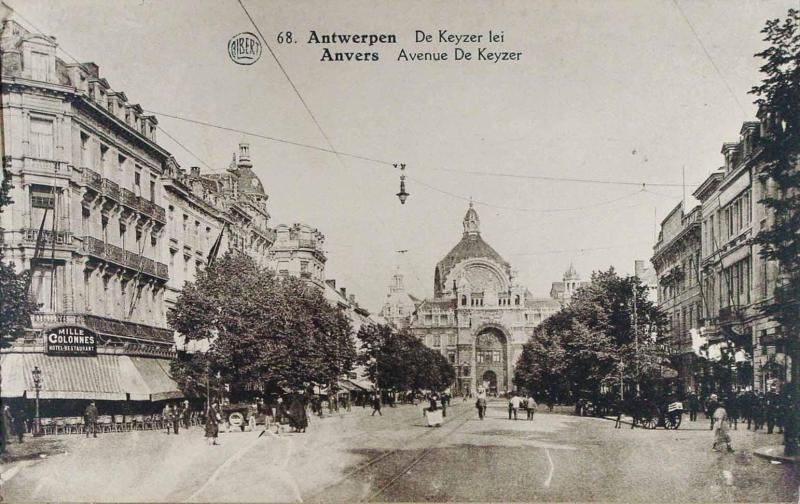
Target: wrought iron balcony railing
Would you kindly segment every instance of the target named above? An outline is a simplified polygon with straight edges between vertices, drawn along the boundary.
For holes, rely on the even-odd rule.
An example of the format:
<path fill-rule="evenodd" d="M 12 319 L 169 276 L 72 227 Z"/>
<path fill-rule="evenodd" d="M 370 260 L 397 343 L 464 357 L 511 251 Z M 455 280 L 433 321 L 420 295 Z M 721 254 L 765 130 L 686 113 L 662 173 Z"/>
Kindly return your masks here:
<path fill-rule="evenodd" d="M 153 341 L 170 344 L 174 342 L 173 333 L 170 329 L 83 313 L 39 313 L 32 314 L 32 320 L 34 327 L 39 329 L 58 324 L 68 324 L 83 325 L 96 332 L 105 335 L 140 340 Z"/>
<path fill-rule="evenodd" d="M 118 265 L 164 280 L 169 280 L 168 268 L 166 264 L 160 263 L 148 258 L 134 252 L 124 250 L 114 245 L 109 244 L 90 236 L 83 236 L 82 252 L 102 260 L 113 262 Z"/>

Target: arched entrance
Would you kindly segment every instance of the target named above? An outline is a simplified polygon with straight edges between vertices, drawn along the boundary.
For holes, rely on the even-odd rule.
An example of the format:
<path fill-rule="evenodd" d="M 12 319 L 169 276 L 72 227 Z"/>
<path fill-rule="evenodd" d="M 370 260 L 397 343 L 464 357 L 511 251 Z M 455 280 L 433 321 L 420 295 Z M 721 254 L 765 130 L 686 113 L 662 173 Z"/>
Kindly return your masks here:
<path fill-rule="evenodd" d="M 488 394 L 495 395 L 497 392 L 497 376 L 495 372 L 491 370 L 488 370 L 483 373 L 482 378 L 482 387 L 486 390 Z"/>
<path fill-rule="evenodd" d="M 487 392 L 493 395 L 503 393 L 510 388 L 507 373 L 507 340 L 503 331 L 496 327 L 491 326 L 480 329 L 475 338 L 475 358 L 476 378 L 486 383 Z M 478 386 L 485 386 L 479 382 Z"/>

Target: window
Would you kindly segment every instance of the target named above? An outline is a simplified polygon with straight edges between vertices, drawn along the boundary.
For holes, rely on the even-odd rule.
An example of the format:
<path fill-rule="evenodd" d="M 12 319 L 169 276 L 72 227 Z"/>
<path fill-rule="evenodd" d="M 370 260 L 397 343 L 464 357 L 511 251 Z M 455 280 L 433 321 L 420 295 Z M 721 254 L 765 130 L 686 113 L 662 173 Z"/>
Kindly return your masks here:
<path fill-rule="evenodd" d="M 455 346 L 457 343 L 457 338 L 455 334 L 452 334 L 448 335 L 448 345 L 451 346 Z"/>
<path fill-rule="evenodd" d="M 141 173 L 139 168 L 137 166 L 137 168 L 134 175 L 134 186 L 136 194 L 139 196 L 141 195 Z"/>
<path fill-rule="evenodd" d="M 149 197 L 151 202 L 155 202 L 156 190 L 156 181 L 155 177 L 151 176 L 149 188 Z"/>
<path fill-rule="evenodd" d="M 49 82 L 50 80 L 50 59 L 48 54 L 36 51 L 32 51 L 30 54 L 31 58 L 30 64 L 31 78 L 34 80 Z"/>
<path fill-rule="evenodd" d="M 88 134 L 82 132 L 80 133 L 81 151 L 80 155 L 81 157 L 81 167 L 89 167 L 91 160 L 90 155 L 89 144 L 90 138 Z"/>
<path fill-rule="evenodd" d="M 434 335 L 433 338 L 433 347 L 440 347 L 441 345 L 441 336 L 439 335 Z"/>
<path fill-rule="evenodd" d="M 467 304 L 467 299 L 465 295 L 462 295 L 461 300 L 461 304 L 462 306 L 466 306 Z"/>
<path fill-rule="evenodd" d="M 449 353 L 448 354 L 448 361 L 452 364 L 456 363 L 455 362 L 455 353 L 451 352 Z"/>
<path fill-rule="evenodd" d="M 55 195 L 51 188 L 47 188 L 42 186 L 31 187 L 31 205 L 33 208 L 50 209 L 54 209 L 55 203 Z"/>
<path fill-rule="evenodd" d="M 301 273 L 307 273 L 308 271 L 308 261 L 301 261 L 300 264 L 300 269 Z"/>
<path fill-rule="evenodd" d="M 127 158 L 126 157 L 122 155 L 118 155 L 118 166 L 120 171 L 124 171 L 125 164 L 127 160 Z"/>
<path fill-rule="evenodd" d="M 53 120 L 49 119 L 38 118 L 32 117 L 30 124 L 30 156 L 43 159 L 53 159 L 54 155 L 54 143 Z"/>
<path fill-rule="evenodd" d="M 183 214 L 183 231 L 187 231 L 189 217 L 187 214 Z"/>

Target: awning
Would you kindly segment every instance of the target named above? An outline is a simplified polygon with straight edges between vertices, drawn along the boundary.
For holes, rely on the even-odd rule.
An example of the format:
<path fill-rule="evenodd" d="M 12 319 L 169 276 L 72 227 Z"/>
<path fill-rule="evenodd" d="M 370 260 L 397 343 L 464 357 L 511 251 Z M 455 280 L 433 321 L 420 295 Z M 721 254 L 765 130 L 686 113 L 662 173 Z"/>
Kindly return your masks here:
<path fill-rule="evenodd" d="M 157 400 L 182 397 L 175 383 L 164 370 L 169 368 L 169 361 L 162 359 L 150 359 L 120 355 L 100 354 L 96 356 L 54 356 L 41 353 L 8 353 L 0 355 L 0 371 L 2 382 L 0 398 L 35 397 L 32 369 L 37 366 L 41 371 L 41 381 L 39 397 L 43 399 L 143 400 Z"/>
<path fill-rule="evenodd" d="M 345 391 L 352 392 L 358 392 L 366 390 L 349 380 L 340 380 L 338 384 L 339 388 Z"/>
<path fill-rule="evenodd" d="M 183 398 L 184 394 L 179 389 L 176 383 L 171 377 L 169 373 L 170 369 L 170 362 L 166 360 L 161 359 L 138 357 L 129 357 L 141 377 L 146 385 L 150 395 L 149 399 L 154 401 Z"/>

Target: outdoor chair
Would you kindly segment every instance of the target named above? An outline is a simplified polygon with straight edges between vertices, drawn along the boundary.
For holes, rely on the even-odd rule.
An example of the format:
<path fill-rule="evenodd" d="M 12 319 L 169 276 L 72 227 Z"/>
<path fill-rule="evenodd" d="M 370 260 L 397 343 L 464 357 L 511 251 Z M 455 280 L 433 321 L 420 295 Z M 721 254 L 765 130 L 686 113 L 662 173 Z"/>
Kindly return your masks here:
<path fill-rule="evenodd" d="M 76 425 L 75 425 L 77 433 L 83 433 L 85 430 L 85 421 L 83 417 L 79 416 L 80 417 L 75 417 L 76 419 Z"/>
<path fill-rule="evenodd" d="M 155 422 L 153 416 L 154 415 L 149 415 L 145 417 L 144 422 L 144 429 L 151 430 L 155 429 Z"/>
<path fill-rule="evenodd" d="M 67 433 L 67 430 L 65 418 L 61 417 L 59 417 L 54 419 L 54 432 L 56 435 L 60 433 Z"/>
<path fill-rule="evenodd" d="M 98 419 L 98 429 L 102 432 L 111 432 L 113 429 L 112 417 L 109 415 L 101 415 Z"/>
<path fill-rule="evenodd" d="M 39 422 L 41 430 L 45 434 L 53 434 L 55 427 L 52 418 L 40 418 Z"/>
<path fill-rule="evenodd" d="M 145 422 L 144 415 L 135 415 L 133 418 L 131 426 L 132 431 L 133 430 L 144 430 L 145 428 Z"/>
<path fill-rule="evenodd" d="M 65 433 L 69 434 L 76 433 L 77 433 L 77 418 L 75 417 L 69 417 L 65 418 Z"/>
<path fill-rule="evenodd" d="M 126 426 L 125 422 L 124 415 L 113 415 L 112 430 L 116 432 L 122 432 L 126 430 Z"/>

